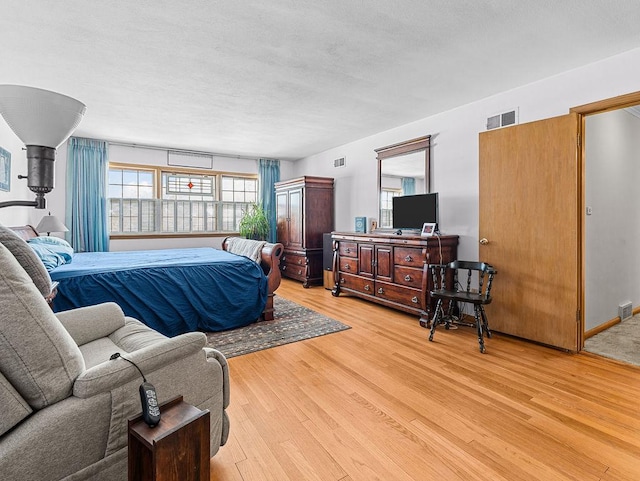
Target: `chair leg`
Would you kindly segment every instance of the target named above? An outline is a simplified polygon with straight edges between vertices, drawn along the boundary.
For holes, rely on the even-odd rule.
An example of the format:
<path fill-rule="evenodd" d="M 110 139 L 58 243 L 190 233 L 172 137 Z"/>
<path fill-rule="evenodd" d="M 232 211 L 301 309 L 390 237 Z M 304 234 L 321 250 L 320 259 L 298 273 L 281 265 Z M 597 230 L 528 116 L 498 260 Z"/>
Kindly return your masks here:
<path fill-rule="evenodd" d="M 484 345 L 483 332 L 483 326 L 481 316 L 481 305 L 474 305 L 474 310 L 475 320 L 477 328 L 477 332 L 479 345 L 479 349 L 481 353 L 485 353 L 486 350 Z"/>
<path fill-rule="evenodd" d="M 433 337 L 436 329 L 437 324 L 440 322 L 443 315 L 442 303 L 442 299 L 438 299 L 435 310 L 435 314 L 432 321 L 431 326 L 430 334 L 429 337 L 429 341 L 433 341 Z"/>
<path fill-rule="evenodd" d="M 445 325 L 445 329 L 450 329 L 451 324 L 454 319 L 454 314 L 453 314 L 455 307 L 457 303 L 455 300 L 450 300 L 448 303 L 447 313 L 444 316 Z"/>
<path fill-rule="evenodd" d="M 483 306 L 480 306 L 480 309 L 482 320 L 484 332 L 485 332 L 488 338 L 492 338 L 492 334 L 488 326 L 488 321 Z"/>

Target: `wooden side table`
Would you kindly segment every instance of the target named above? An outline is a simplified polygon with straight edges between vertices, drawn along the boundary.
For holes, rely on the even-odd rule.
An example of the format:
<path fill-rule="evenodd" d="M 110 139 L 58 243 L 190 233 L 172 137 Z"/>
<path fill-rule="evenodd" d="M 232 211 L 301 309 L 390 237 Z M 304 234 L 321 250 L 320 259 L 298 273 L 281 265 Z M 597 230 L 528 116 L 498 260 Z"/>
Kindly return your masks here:
<path fill-rule="evenodd" d="M 203 411 L 183 401 L 182 395 L 161 405 L 161 422 L 152 429 L 144 423 L 141 416 L 129 421 L 128 434 L 128 481 L 210 481 L 210 414 L 208 410 Z"/>

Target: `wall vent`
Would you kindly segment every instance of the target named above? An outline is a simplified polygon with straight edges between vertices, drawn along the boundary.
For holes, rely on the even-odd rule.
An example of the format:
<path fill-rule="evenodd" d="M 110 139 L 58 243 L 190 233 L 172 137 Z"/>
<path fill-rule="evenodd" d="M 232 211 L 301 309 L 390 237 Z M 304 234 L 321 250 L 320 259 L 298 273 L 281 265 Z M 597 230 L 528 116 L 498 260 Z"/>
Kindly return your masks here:
<path fill-rule="evenodd" d="M 347 158 L 343 157 L 334 160 L 334 166 L 335 168 L 344 167 L 346 166 L 346 159 Z"/>
<path fill-rule="evenodd" d="M 632 311 L 632 304 L 631 302 L 627 302 L 623 304 L 620 304 L 618 307 L 619 316 L 621 320 L 625 320 L 632 317 L 633 312 Z"/>
<path fill-rule="evenodd" d="M 490 130 L 516 124 L 518 123 L 518 108 L 505 112 L 496 114 L 491 116 L 487 118 L 487 122 L 486 126 L 487 130 Z"/>

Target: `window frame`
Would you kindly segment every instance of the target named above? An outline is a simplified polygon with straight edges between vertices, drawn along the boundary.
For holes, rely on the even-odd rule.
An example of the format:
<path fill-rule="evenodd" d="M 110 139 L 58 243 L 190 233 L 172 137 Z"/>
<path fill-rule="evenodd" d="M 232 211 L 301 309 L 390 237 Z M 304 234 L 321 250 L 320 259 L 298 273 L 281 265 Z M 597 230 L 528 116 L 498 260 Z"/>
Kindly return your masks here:
<path fill-rule="evenodd" d="M 224 202 L 221 200 L 222 188 L 222 177 L 224 176 L 245 178 L 255 180 L 257 189 L 256 194 L 258 196 L 259 186 L 259 178 L 257 173 L 218 171 L 205 169 L 183 168 L 177 168 L 173 166 L 159 165 L 136 164 L 117 162 L 108 162 L 107 170 L 114 169 L 145 171 L 153 171 L 154 195 L 153 200 L 163 200 L 162 193 L 163 193 L 162 178 L 163 174 L 186 174 L 202 176 L 209 176 L 214 178 L 215 197 L 214 202 Z M 238 231 L 222 231 L 208 232 L 201 231 L 191 232 L 164 232 L 160 231 L 152 232 L 115 233 L 109 232 L 109 238 L 114 240 L 123 239 L 138 239 L 151 238 L 155 239 L 170 238 L 224 237 L 234 235 L 238 235 Z M 108 202 L 111 197 L 107 197 Z"/>

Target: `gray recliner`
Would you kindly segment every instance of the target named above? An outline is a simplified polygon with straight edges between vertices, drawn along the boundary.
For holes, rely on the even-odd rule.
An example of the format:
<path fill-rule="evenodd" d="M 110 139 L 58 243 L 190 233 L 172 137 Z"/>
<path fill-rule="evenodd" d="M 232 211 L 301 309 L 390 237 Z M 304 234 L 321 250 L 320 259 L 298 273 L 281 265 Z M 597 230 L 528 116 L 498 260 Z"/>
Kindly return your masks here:
<path fill-rule="evenodd" d="M 229 424 L 225 410 L 229 402 L 229 384 L 226 358 L 217 351 L 205 347 L 207 337 L 202 333 L 189 333 L 169 339 L 134 319 L 126 317 L 116 304 L 109 303 L 53 314 L 39 289 L 18 260 L 14 248 L 11 252 L 2 242 L 0 247 L 0 475 L 5 481 L 90 480 L 127 480 L 127 421 L 141 413 L 138 387 L 142 381 L 139 371 L 124 359 L 109 360 L 116 351 L 137 364 L 157 390 L 160 403 L 182 394 L 185 402 L 210 411 L 211 457 L 227 441 Z"/>

